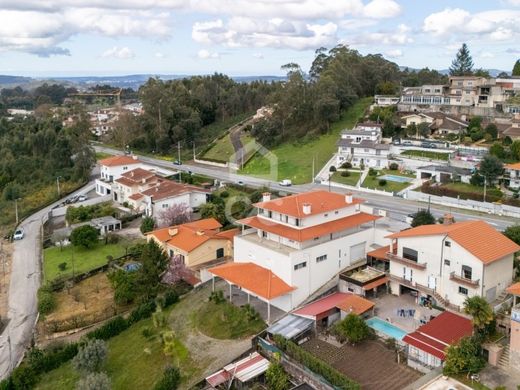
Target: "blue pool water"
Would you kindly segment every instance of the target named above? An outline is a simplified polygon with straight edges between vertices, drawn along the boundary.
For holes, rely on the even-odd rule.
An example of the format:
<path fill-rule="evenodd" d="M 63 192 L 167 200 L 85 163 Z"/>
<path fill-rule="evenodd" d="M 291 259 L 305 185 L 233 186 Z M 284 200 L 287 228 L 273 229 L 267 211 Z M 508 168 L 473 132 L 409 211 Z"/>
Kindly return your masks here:
<path fill-rule="evenodd" d="M 388 181 L 390 181 L 402 183 L 411 182 L 412 180 L 412 178 L 408 178 L 408 177 L 407 177 L 388 174 L 378 177 L 378 179 L 385 179 Z"/>
<path fill-rule="evenodd" d="M 372 317 L 366 321 L 368 326 L 372 328 L 377 332 L 381 333 L 387 336 L 395 339 L 399 341 L 403 339 L 407 332 L 396 326 L 392 324 L 377 317 Z"/>

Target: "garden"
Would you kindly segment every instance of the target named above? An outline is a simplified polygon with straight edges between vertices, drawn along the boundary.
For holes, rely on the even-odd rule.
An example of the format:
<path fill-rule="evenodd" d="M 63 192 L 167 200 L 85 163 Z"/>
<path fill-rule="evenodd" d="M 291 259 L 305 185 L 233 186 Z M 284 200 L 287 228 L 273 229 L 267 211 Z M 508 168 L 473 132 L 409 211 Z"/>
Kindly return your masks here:
<path fill-rule="evenodd" d="M 395 169 L 388 169 L 376 170 L 370 167 L 369 173 L 361 185 L 366 188 L 373 189 L 381 190 L 395 193 L 401 191 L 410 186 L 411 182 L 415 177 L 414 174 L 403 173 Z M 402 177 L 404 181 L 396 181 L 383 177 L 387 175 L 398 177 Z"/>
<path fill-rule="evenodd" d="M 361 175 L 360 171 L 347 170 L 343 170 L 341 171 L 337 171 L 332 174 L 331 181 L 338 183 L 352 186 L 356 186 L 359 180 Z"/>
<path fill-rule="evenodd" d="M 449 153 L 445 153 L 432 151 L 418 150 L 406 150 L 402 152 L 401 153 L 402 156 L 417 157 L 425 158 L 433 160 L 437 160 L 446 161 L 449 159 Z"/>

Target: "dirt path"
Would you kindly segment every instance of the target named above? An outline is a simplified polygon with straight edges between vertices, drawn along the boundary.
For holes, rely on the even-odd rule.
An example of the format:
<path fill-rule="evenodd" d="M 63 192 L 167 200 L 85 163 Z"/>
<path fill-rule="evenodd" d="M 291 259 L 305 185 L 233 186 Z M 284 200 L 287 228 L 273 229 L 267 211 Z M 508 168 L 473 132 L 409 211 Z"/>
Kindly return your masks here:
<path fill-rule="evenodd" d="M 13 250 L 13 245 L 6 241 L 0 241 L 0 319 L 4 320 L 7 316 L 8 310 L 8 293 Z"/>

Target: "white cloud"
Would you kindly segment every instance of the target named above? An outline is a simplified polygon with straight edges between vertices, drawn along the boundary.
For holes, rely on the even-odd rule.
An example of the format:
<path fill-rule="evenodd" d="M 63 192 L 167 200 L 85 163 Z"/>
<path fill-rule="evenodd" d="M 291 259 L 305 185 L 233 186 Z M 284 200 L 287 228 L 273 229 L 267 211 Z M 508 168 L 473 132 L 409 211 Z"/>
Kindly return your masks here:
<path fill-rule="evenodd" d="M 413 42 L 413 40 L 408 33 L 411 31 L 410 27 L 400 23 L 396 30 L 392 31 L 370 32 L 343 39 L 341 42 L 348 45 L 368 45 L 372 44 L 395 45 L 405 45 Z"/>
<path fill-rule="evenodd" d="M 509 54 L 520 54 L 520 49 L 518 48 L 507 48 L 505 52 Z"/>
<path fill-rule="evenodd" d="M 216 52 L 211 52 L 207 50 L 203 49 L 198 51 L 197 56 L 200 59 L 216 59 L 220 58 L 220 54 Z"/>
<path fill-rule="evenodd" d="M 254 58 L 259 59 L 264 59 L 264 55 L 261 53 L 254 53 L 253 56 Z"/>
<path fill-rule="evenodd" d="M 403 52 L 399 49 L 393 49 L 395 50 L 390 50 L 385 52 L 385 56 L 391 58 L 398 58 L 403 56 Z"/>
<path fill-rule="evenodd" d="M 163 53 L 161 52 L 157 52 L 154 54 L 155 58 L 162 59 L 166 57 L 167 56 Z"/>
<path fill-rule="evenodd" d="M 495 56 L 494 54 L 488 51 L 482 51 L 478 53 L 478 56 L 481 58 L 494 58 Z"/>
<path fill-rule="evenodd" d="M 364 7 L 363 14 L 367 17 L 371 18 L 378 19 L 390 18 L 398 16 L 401 12 L 401 8 L 399 4 L 392 0 L 373 0 Z"/>
<path fill-rule="evenodd" d="M 233 17 L 226 24 L 220 19 L 212 21 L 194 23 L 192 31 L 192 37 L 196 42 L 206 44 L 219 44 L 231 47 L 261 47 L 288 48 L 298 50 L 314 49 L 323 46 L 334 45 L 337 41 L 336 35 L 337 25 L 331 22 L 323 24 L 314 24 L 297 21 L 290 21 L 279 18 L 273 18 L 268 20 L 254 19 L 243 17 Z"/>
<path fill-rule="evenodd" d="M 135 54 L 130 48 L 126 47 L 122 47 L 120 48 L 116 46 L 113 47 L 104 51 L 101 55 L 102 58 L 128 59 L 134 58 Z"/>

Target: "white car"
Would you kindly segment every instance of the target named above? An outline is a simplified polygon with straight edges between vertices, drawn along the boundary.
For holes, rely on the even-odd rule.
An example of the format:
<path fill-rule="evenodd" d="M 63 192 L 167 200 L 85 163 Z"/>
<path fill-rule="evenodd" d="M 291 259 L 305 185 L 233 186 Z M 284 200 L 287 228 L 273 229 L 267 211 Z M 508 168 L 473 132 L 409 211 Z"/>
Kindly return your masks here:
<path fill-rule="evenodd" d="M 13 236 L 13 239 L 16 240 L 20 240 L 24 238 L 24 230 L 21 228 L 20 228 L 16 230 Z"/>
<path fill-rule="evenodd" d="M 278 184 L 281 186 L 290 186 L 292 185 L 292 181 L 288 179 L 284 179 Z"/>
<path fill-rule="evenodd" d="M 83 202 L 87 200 L 88 198 L 88 196 L 86 195 L 80 195 L 77 200 L 79 201 L 77 202 Z"/>

